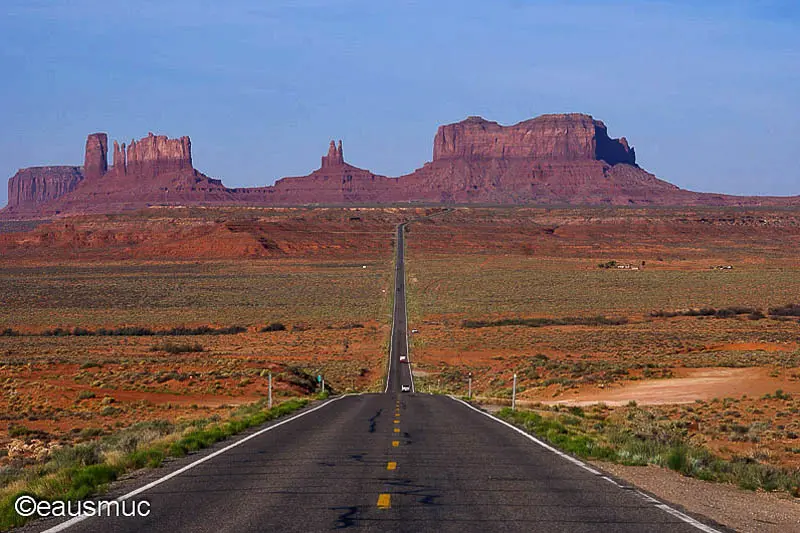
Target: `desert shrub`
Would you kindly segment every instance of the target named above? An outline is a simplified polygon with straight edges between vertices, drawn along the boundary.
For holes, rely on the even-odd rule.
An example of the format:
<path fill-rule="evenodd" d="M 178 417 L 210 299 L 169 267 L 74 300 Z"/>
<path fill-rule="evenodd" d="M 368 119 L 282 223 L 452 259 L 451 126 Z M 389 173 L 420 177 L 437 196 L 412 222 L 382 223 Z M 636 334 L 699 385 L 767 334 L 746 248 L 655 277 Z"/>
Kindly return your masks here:
<path fill-rule="evenodd" d="M 516 318 L 502 319 L 493 321 L 475 320 L 464 320 L 461 327 L 468 328 L 474 328 L 512 326 L 542 327 L 547 326 L 578 325 L 596 326 L 623 325 L 628 323 L 627 318 L 610 318 L 602 316 L 596 316 L 592 317 L 568 317 L 552 319 L 550 318 Z"/>
<path fill-rule="evenodd" d="M 768 310 L 769 314 L 775 316 L 783 316 L 800 317 L 800 304 L 789 303 L 783 306 L 775 307 Z"/>
<path fill-rule="evenodd" d="M 718 309 L 712 307 L 692 308 L 684 310 L 673 310 L 669 311 L 665 310 L 654 311 L 650 313 L 650 317 L 658 317 L 669 318 L 677 316 L 689 316 L 693 317 L 712 316 L 719 318 L 731 318 L 736 316 L 745 314 L 749 315 L 752 319 L 756 320 L 764 316 L 759 309 L 751 307 L 738 305 L 734 305 Z"/>
<path fill-rule="evenodd" d="M 82 390 L 84 391 L 80 391 L 78 395 L 78 399 L 81 400 L 95 398 L 95 393 L 91 391 L 87 390 Z"/>
<path fill-rule="evenodd" d="M 285 325 L 279 322 L 274 322 L 270 324 L 263 327 L 263 328 L 259 331 L 264 332 L 285 331 L 286 329 Z"/>
<path fill-rule="evenodd" d="M 786 400 L 791 400 L 792 398 L 791 394 L 785 392 L 781 389 L 779 389 L 774 393 L 774 397 L 775 399 Z"/>
<path fill-rule="evenodd" d="M 215 330 L 213 334 L 220 335 L 226 335 L 242 333 L 247 331 L 247 327 L 241 326 L 232 326 L 225 328 L 219 328 Z"/>
<path fill-rule="evenodd" d="M 80 444 L 54 449 L 50 454 L 50 459 L 47 467 L 51 472 L 62 468 L 67 468 L 94 465 L 101 461 L 101 457 L 98 447 L 94 442 L 90 444 Z"/>
<path fill-rule="evenodd" d="M 38 431 L 30 429 L 23 425 L 19 424 L 16 424 L 9 426 L 8 431 L 9 437 L 14 438 L 24 437 L 36 434 Z"/>
<path fill-rule="evenodd" d="M 579 418 L 577 414 L 544 416 L 536 412 L 520 410 L 516 411 L 506 408 L 500 411 L 499 415 L 567 452 L 586 458 L 604 460 L 630 465 L 642 465 L 653 464 L 666 467 L 685 475 L 709 481 L 729 482 L 750 490 L 782 490 L 796 496 L 800 491 L 800 471 L 775 467 L 748 458 L 720 459 L 707 449 L 691 443 L 682 424 L 660 420 L 652 413 L 636 407 L 630 407 L 623 421 L 596 423 L 588 418 Z M 737 435 L 746 436 L 755 428 L 738 425 L 731 428 Z"/>
<path fill-rule="evenodd" d="M 153 330 L 144 327 L 127 326 L 111 329 L 102 328 L 97 331 L 97 335 L 106 336 L 150 336 L 154 335 Z"/>
<path fill-rule="evenodd" d="M 1 330 L 0 331 L 0 337 L 6 337 L 19 336 L 20 334 L 19 332 L 11 328 L 5 328 Z"/>
<path fill-rule="evenodd" d="M 117 477 L 117 470 L 112 466 L 105 464 L 95 464 L 76 469 L 70 474 L 71 484 L 70 488 L 65 496 L 65 499 L 72 500 L 84 499 L 92 494 L 100 487 L 114 481 Z"/>
<path fill-rule="evenodd" d="M 164 351 L 171 354 L 185 353 L 204 352 L 204 345 L 197 343 L 173 343 L 168 341 L 163 343 L 152 346 L 150 350 L 153 351 Z"/>
<path fill-rule="evenodd" d="M 59 327 L 57 328 L 45 330 L 40 334 L 43 336 L 66 336 L 70 335 L 70 331 Z"/>
<path fill-rule="evenodd" d="M 606 261 L 608 262 L 598 264 L 598 268 L 602 268 L 606 269 L 610 268 L 614 268 L 617 266 L 617 262 L 614 260 L 610 260 L 612 261 Z"/>

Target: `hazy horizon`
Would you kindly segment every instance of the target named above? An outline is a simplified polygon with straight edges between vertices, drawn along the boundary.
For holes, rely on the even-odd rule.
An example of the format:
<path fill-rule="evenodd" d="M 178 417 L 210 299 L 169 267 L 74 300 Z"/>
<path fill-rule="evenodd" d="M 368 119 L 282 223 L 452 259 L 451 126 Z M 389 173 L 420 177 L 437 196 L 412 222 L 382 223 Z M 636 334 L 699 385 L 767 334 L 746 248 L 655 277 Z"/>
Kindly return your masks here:
<path fill-rule="evenodd" d="M 800 172 L 793 153 L 798 137 L 800 71 L 799 6 L 787 1 L 709 2 L 699 6 L 687 1 L 638 2 L 610 1 L 541 2 L 516 0 L 489 3 L 474 1 L 380 5 L 363 1 L 230 2 L 196 7 L 197 2 L 141 0 L 134 5 L 77 0 L 68 6 L 37 1 L 9 0 L 2 6 L 0 66 L 7 77 L 0 88 L 3 129 L 0 135 L 0 207 L 8 201 L 5 181 L 23 166 L 81 165 L 86 135 L 100 130 L 123 142 L 152 133 L 191 137 L 195 167 L 231 187 L 270 185 L 279 177 L 303 175 L 318 167 L 330 139 L 342 139 L 347 162 L 390 177 L 409 173 L 431 159 L 435 128 L 476 114 L 506 125 L 547 113 L 585 112 L 605 122 L 612 137 L 625 136 L 635 148 L 639 165 L 663 179 L 690 190 L 749 195 L 800 195 Z"/>

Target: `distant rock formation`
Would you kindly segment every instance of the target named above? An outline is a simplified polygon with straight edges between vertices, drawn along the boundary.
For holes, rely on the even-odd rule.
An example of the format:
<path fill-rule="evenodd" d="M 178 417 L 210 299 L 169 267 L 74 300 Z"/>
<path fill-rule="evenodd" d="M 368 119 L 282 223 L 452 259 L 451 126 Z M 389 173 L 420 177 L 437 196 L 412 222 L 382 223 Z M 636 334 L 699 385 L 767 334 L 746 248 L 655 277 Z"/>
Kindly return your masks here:
<path fill-rule="evenodd" d="M 127 147 L 124 143 L 120 146 L 115 140 L 114 145 L 112 173 L 117 176 L 130 174 L 138 176 L 151 178 L 160 175 L 192 169 L 191 144 L 190 138 L 186 136 L 176 139 L 170 139 L 166 136 L 158 136 L 151 133 L 138 141 L 132 140 Z"/>
<path fill-rule="evenodd" d="M 35 213 L 39 207 L 72 191 L 83 179 L 83 174 L 80 167 L 74 166 L 46 166 L 21 169 L 8 180 L 8 209 L 22 214 L 27 213 Z"/>
<path fill-rule="evenodd" d="M 604 123 L 582 114 L 545 115 L 510 126 L 506 126 L 474 116 L 461 122 L 439 127 L 434 140 L 433 161 L 460 159 L 465 160 L 488 159 L 523 159 L 543 161 L 558 161 L 603 160 L 612 165 L 620 163 L 635 164 L 635 155 L 625 139 L 609 139 Z"/>
<path fill-rule="evenodd" d="M 344 164 L 343 149 L 341 140 L 338 141 L 338 149 L 333 141 L 331 139 L 327 156 L 322 156 L 321 161 L 321 168 L 335 167 L 335 166 Z"/>
<path fill-rule="evenodd" d="M 43 214 L 53 214 L 63 212 L 79 212 L 84 213 L 116 211 L 139 208 L 154 204 L 194 204 L 228 202 L 236 202 L 229 189 L 223 186 L 221 181 L 212 179 L 195 170 L 192 165 L 191 144 L 189 137 L 174 139 L 149 133 L 147 137 L 121 145 L 115 140 L 113 144 L 113 164 L 103 172 L 96 171 L 86 177 L 78 186 L 48 203 L 39 210 Z M 101 169 L 105 166 L 97 160 L 100 146 L 105 146 L 106 134 L 92 134 L 87 141 L 86 162 L 92 161 L 94 168 Z"/>
<path fill-rule="evenodd" d="M 271 186 L 231 189 L 193 169 L 190 137 L 175 139 L 152 134 L 126 145 L 113 142 L 113 165 L 107 167 L 108 140 L 106 133 L 93 133 L 87 138 L 83 171 L 78 167 L 45 167 L 22 169 L 9 180 L 9 206 L 0 212 L 0 217 L 49 216 L 60 213 L 110 212 L 140 208 L 155 204 L 208 205 L 283 205 L 429 203 L 637 205 L 706 205 L 775 206 L 800 205 L 800 197 L 742 197 L 686 191 L 656 177 L 637 166 L 635 152 L 624 137 L 611 139 L 604 123 L 586 114 L 547 114 L 506 127 L 477 116 L 439 127 L 434 139 L 432 160 L 411 173 L 395 178 L 378 175 L 344 161 L 342 142 L 331 141 L 318 169 L 305 176 L 280 178 Z"/>
<path fill-rule="evenodd" d="M 280 178 L 274 186 L 255 189 L 256 195 L 249 198 L 250 202 L 285 205 L 302 204 L 384 203 L 390 198 L 397 198 L 399 192 L 397 179 L 378 175 L 344 162 L 342 140 L 337 145 L 331 140 L 327 155 L 321 157 L 321 167 L 307 176 Z M 237 195 L 242 195 L 243 189 L 236 189 Z"/>
<path fill-rule="evenodd" d="M 83 170 L 84 177 L 89 178 L 97 178 L 103 175 L 107 172 L 107 163 L 108 141 L 107 134 L 103 133 L 94 133 L 87 137 Z"/>

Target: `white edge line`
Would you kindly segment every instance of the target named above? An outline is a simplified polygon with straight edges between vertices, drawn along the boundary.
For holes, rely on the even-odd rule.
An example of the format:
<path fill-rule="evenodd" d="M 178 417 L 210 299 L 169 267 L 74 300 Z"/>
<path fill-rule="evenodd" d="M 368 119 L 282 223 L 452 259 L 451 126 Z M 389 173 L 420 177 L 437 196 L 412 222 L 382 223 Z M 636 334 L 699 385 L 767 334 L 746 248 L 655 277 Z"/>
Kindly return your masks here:
<path fill-rule="evenodd" d="M 406 327 L 405 335 L 406 333 L 406 349 L 407 363 L 411 380 L 411 392 L 415 394 L 415 388 L 413 372 L 410 354 L 410 348 L 408 332 L 409 328 L 407 308 L 407 304 L 406 291 L 404 290 L 403 298 L 404 300 L 405 322 Z M 405 248 L 404 246 L 403 255 L 403 264 L 404 284 L 404 288 L 407 288 L 407 279 L 405 267 Z M 405 240 L 403 237 L 403 245 L 405 244 Z"/>
<path fill-rule="evenodd" d="M 391 364 L 393 355 L 395 326 L 395 313 L 397 285 L 396 268 L 395 264 L 395 271 L 393 274 L 393 280 L 394 282 L 392 288 L 393 293 L 392 296 L 392 307 L 391 311 L 392 317 L 391 333 L 390 338 L 390 349 L 387 367 L 386 385 L 385 387 L 384 394 L 388 393 L 391 375 Z M 397 233 L 398 242 L 400 233 L 398 228 Z M 396 243 L 396 249 L 398 243 Z"/>
<path fill-rule="evenodd" d="M 347 396 L 343 395 L 335 398 L 313 408 L 301 412 L 297 414 L 240 439 L 225 447 L 201 458 L 154 481 L 116 498 L 115 501 L 121 502 L 148 490 L 199 465 L 248 441 L 265 433 L 324 407 Z M 88 515 L 79 515 L 43 531 L 42 533 L 55 533 L 66 529 L 91 517 Z"/>
<path fill-rule="evenodd" d="M 462 404 L 475 411 L 495 421 L 504 425 L 522 435 L 533 442 L 591 473 L 601 477 L 619 487 L 619 483 L 583 462 L 553 447 L 521 429 L 491 414 L 481 410 L 462 400 L 451 395 L 448 395 L 451 399 Z M 723 533 L 718 530 L 706 525 L 668 505 L 648 495 L 641 491 L 635 490 L 638 495 L 658 508 L 706 533 Z"/>

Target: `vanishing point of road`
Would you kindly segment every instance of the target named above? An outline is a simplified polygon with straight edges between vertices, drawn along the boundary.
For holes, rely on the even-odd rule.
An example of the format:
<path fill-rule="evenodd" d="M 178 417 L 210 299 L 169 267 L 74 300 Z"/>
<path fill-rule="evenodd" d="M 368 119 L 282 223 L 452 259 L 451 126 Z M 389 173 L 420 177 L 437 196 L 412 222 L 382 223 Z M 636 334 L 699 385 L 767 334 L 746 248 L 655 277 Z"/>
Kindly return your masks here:
<path fill-rule="evenodd" d="M 308 408 L 293 417 L 273 422 L 233 442 L 229 441 L 146 474 L 137 482 L 130 482 L 119 498 L 150 503 L 150 514 L 145 517 L 116 518 L 96 517 L 66 522 L 44 521 L 33 524 L 33 530 L 84 532 L 298 532 L 344 530 L 387 532 L 625 532 L 712 532 L 725 530 L 683 513 L 529 437 L 518 430 L 452 397 L 415 393 L 411 364 L 399 360 L 408 355 L 404 260 L 404 224 L 397 227 L 393 330 L 384 393 L 340 396 Z M 400 392 L 406 384 L 410 392 Z"/>

